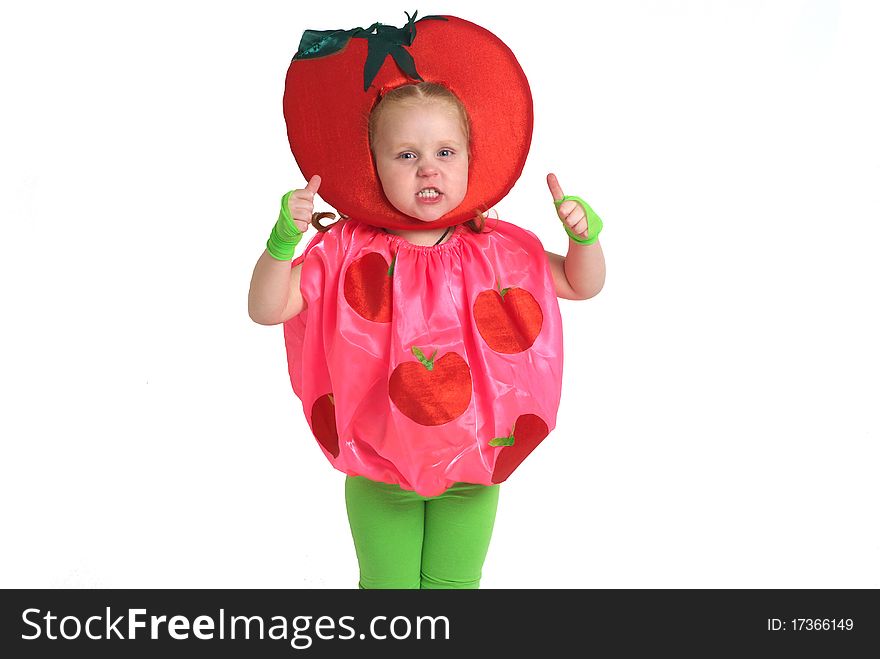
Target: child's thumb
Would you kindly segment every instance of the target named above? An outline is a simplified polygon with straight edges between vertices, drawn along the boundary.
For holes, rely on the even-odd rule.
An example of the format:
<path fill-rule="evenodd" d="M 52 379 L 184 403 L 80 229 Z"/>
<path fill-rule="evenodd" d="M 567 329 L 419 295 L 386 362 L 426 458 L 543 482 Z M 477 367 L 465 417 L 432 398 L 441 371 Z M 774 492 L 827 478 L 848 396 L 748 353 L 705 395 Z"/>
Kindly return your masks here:
<path fill-rule="evenodd" d="M 310 179 L 305 189 L 313 194 L 317 192 L 321 183 L 321 179 L 320 175 L 314 174 Z"/>

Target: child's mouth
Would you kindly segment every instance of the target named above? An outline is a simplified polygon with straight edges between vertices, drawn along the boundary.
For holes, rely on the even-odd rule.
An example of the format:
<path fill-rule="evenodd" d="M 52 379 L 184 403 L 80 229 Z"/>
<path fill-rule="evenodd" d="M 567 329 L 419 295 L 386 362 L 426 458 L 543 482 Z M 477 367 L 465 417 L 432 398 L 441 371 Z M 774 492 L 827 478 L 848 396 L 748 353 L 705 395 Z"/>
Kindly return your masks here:
<path fill-rule="evenodd" d="M 420 203 L 430 204 L 434 204 L 439 202 L 443 195 L 444 194 L 435 188 L 425 188 L 417 193 L 415 195 Z"/>

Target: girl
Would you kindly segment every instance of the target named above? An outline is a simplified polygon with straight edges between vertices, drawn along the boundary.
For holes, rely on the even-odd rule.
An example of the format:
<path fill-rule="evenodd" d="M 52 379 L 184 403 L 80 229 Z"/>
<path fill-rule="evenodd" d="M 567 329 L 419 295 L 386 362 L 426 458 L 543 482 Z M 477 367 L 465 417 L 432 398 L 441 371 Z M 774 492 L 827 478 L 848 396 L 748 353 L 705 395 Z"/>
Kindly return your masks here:
<path fill-rule="evenodd" d="M 550 430 L 558 403 L 561 374 L 561 331 L 555 297 L 584 300 L 600 292 L 605 276 L 604 258 L 596 237 L 601 224 L 576 198 L 565 198 L 553 173 L 546 178 L 559 215 L 571 238 L 567 257 L 545 252 L 532 234 L 500 221 L 489 227 L 483 214 L 441 229 L 432 225 L 458 207 L 468 194 L 471 152 L 471 124 L 462 100 L 440 83 L 405 84 L 385 92 L 368 117 L 369 147 L 384 197 L 395 210 L 416 221 L 411 228 L 377 227 L 347 217 L 327 228 L 317 222 L 326 214 L 313 212 L 313 200 L 323 181 L 319 173 L 310 177 L 305 188 L 287 193 L 282 202 L 282 213 L 254 270 L 249 296 L 249 314 L 255 322 L 267 325 L 284 323 L 292 385 L 302 401 L 313 432 L 333 465 L 346 473 L 345 500 L 360 571 L 360 588 L 478 588 L 495 518 L 499 485 Z M 291 267 L 293 248 L 311 223 L 320 232 Z"/>

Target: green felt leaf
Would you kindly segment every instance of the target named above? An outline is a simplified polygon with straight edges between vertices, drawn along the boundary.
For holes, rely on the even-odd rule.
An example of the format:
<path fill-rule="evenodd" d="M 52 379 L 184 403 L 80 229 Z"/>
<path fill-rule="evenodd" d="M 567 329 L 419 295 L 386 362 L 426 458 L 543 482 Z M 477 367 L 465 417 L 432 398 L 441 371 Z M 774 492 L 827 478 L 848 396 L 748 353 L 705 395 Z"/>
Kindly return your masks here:
<path fill-rule="evenodd" d="M 366 91 L 372 83 L 378 73 L 388 54 L 388 50 L 386 42 L 370 38 L 368 41 L 368 52 L 364 67 L 364 91 Z"/>
<path fill-rule="evenodd" d="M 423 79 L 416 70 L 414 60 L 411 54 L 401 46 L 396 47 L 391 49 L 390 54 L 402 71 L 412 79 L 423 81 Z"/>
<path fill-rule="evenodd" d="M 326 30 L 322 31 L 312 30 L 305 30 L 302 35 L 298 50 L 293 59 L 298 60 L 322 57 L 337 52 L 345 47 L 354 34 L 362 32 L 362 28 L 354 28 L 349 30 Z"/>
<path fill-rule="evenodd" d="M 368 52 L 364 67 L 364 91 L 368 90 L 389 54 L 406 75 L 415 80 L 424 80 L 417 72 L 413 56 L 403 47 L 412 45 L 416 35 L 416 23 L 425 20 L 449 20 L 443 17 L 435 15 L 423 17 L 417 21 L 418 11 L 411 16 L 406 12 L 407 22 L 402 28 L 375 23 L 366 29 L 358 27 L 347 30 L 304 30 L 298 49 L 292 60 L 309 59 L 326 56 L 342 50 L 352 38 L 364 38 L 368 40 Z"/>

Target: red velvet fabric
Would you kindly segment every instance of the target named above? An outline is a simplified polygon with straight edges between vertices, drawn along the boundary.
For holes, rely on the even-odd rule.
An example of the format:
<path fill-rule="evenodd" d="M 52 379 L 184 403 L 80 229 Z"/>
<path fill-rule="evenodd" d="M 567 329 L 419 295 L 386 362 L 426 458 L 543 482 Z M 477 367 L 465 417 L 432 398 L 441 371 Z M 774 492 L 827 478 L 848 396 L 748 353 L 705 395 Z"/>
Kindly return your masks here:
<path fill-rule="evenodd" d="M 426 224 L 400 213 L 385 199 L 369 146 L 367 118 L 383 92 L 419 81 L 408 78 L 388 56 L 371 86 L 363 91 L 363 72 L 367 51 L 367 40 L 355 37 L 340 51 L 324 57 L 292 61 L 287 74 L 283 106 L 291 150 L 306 180 L 316 173 L 323 177 L 319 195 L 339 212 L 373 226 L 397 229 L 426 228 Z M 436 229 L 463 222 L 493 207 L 507 194 L 521 174 L 530 148 L 533 124 L 533 106 L 528 80 L 512 52 L 497 36 L 478 25 L 456 17 L 444 16 L 447 20 L 424 20 L 416 23 L 416 38 L 408 49 L 423 80 L 443 83 L 463 101 L 471 120 L 471 154 L 468 191 L 460 206 L 428 225 Z"/>
<path fill-rule="evenodd" d="M 509 288 L 502 296 L 497 290 L 485 291 L 478 296 L 474 304 L 473 314 L 478 323 L 478 327 L 482 337 L 493 350 L 500 353 L 515 354 L 529 349 L 541 331 L 543 318 L 540 306 L 528 291 L 518 288 Z"/>
<path fill-rule="evenodd" d="M 429 426 L 438 426 L 454 420 L 461 416 L 470 405 L 473 385 L 470 368 L 457 352 L 447 352 L 435 361 L 431 370 L 417 360 L 401 363 L 394 370 L 389 381 L 389 397 L 403 414 L 420 425 Z M 442 382 L 442 386 L 438 386 L 437 382 Z"/>

